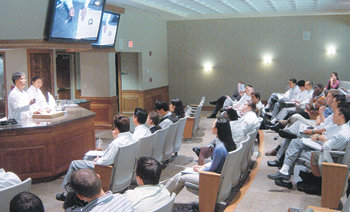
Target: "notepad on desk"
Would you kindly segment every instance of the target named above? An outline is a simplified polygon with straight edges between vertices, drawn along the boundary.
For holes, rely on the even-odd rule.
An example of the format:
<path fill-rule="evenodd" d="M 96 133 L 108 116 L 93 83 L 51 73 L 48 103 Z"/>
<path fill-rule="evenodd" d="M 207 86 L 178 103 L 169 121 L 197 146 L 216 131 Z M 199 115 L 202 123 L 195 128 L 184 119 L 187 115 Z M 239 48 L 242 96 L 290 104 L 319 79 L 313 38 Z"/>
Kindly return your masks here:
<path fill-rule="evenodd" d="M 322 150 L 322 146 L 316 142 L 311 140 L 310 138 L 302 138 L 302 140 L 303 144 L 313 149 L 320 151 Z"/>
<path fill-rule="evenodd" d="M 86 153 L 85 152 L 85 156 L 94 156 L 97 157 L 95 156 L 102 157 L 104 153 L 104 151 L 91 150 L 89 151 Z"/>

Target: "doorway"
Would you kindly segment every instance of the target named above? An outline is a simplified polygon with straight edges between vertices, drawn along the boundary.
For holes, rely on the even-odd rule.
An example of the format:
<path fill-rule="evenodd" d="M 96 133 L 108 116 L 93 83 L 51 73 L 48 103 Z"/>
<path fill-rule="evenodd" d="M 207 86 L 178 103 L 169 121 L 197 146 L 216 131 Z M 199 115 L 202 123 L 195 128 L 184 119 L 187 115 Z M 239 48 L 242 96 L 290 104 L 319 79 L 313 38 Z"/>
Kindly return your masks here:
<path fill-rule="evenodd" d="M 5 64 L 5 55 L 4 53 L 0 53 L 0 118 L 2 118 L 6 116 L 6 106 L 7 98 L 6 85 L 6 81 Z"/>
<path fill-rule="evenodd" d="M 57 92 L 59 99 L 79 99 L 81 95 L 80 82 L 80 76 L 79 57 L 79 53 L 65 53 L 57 52 L 56 61 L 56 70 L 57 88 Z"/>

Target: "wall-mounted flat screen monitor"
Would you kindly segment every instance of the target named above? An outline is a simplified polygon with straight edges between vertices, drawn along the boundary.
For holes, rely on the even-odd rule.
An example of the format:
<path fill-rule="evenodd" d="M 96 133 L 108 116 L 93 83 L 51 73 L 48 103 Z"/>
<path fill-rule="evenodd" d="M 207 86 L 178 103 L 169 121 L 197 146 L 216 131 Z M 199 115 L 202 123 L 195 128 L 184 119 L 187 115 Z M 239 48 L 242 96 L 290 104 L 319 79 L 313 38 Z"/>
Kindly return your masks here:
<path fill-rule="evenodd" d="M 119 25 L 120 15 L 120 14 L 112 12 L 104 11 L 100 28 L 99 37 L 98 42 L 91 44 L 95 47 L 114 47 L 117 33 Z"/>
<path fill-rule="evenodd" d="M 105 0 L 51 0 L 49 6 L 48 18 L 48 22 L 46 26 L 46 36 L 49 41 L 67 41 L 90 42 L 96 42 L 98 39 L 98 35 L 104 7 Z"/>

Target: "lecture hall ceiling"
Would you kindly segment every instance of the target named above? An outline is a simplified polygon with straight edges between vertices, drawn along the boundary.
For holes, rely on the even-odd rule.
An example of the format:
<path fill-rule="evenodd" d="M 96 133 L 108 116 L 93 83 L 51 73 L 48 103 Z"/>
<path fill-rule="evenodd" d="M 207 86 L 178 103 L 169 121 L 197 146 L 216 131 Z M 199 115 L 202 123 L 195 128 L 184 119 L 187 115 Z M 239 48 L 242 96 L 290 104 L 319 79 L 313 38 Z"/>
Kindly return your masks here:
<path fill-rule="evenodd" d="M 350 14 L 350 0 L 107 0 L 107 3 L 116 6 L 126 6 L 138 8 L 165 18 L 169 20 L 184 19 L 201 19 L 220 18 L 243 17 L 266 17 L 270 16 L 309 15 L 345 14 Z"/>

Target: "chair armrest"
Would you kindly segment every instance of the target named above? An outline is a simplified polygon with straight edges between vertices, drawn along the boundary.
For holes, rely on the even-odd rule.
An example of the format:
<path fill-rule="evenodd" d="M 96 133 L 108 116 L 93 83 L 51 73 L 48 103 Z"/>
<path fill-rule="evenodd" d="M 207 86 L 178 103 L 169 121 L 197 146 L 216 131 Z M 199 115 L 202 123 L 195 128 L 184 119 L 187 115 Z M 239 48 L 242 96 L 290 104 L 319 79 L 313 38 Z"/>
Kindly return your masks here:
<path fill-rule="evenodd" d="M 191 107 L 198 107 L 198 104 L 190 104 Z"/>
<path fill-rule="evenodd" d="M 112 177 L 113 166 L 109 166 L 103 165 L 95 164 L 95 168 L 94 169 L 97 174 L 99 174 L 101 179 L 102 185 L 103 190 L 106 191 L 110 190 L 111 177 Z"/>
<path fill-rule="evenodd" d="M 344 156 L 345 154 L 345 152 L 343 151 L 329 151 L 329 153 L 333 156 Z"/>
<path fill-rule="evenodd" d="M 306 208 L 309 208 L 313 210 L 315 212 L 334 212 L 339 211 L 339 212 L 341 211 L 337 210 L 325 208 L 313 206 L 309 206 Z"/>
<path fill-rule="evenodd" d="M 199 210 L 202 212 L 211 212 L 215 210 L 216 201 L 219 187 L 220 183 L 220 179 L 221 175 L 214 172 L 203 171 L 199 171 Z"/>

